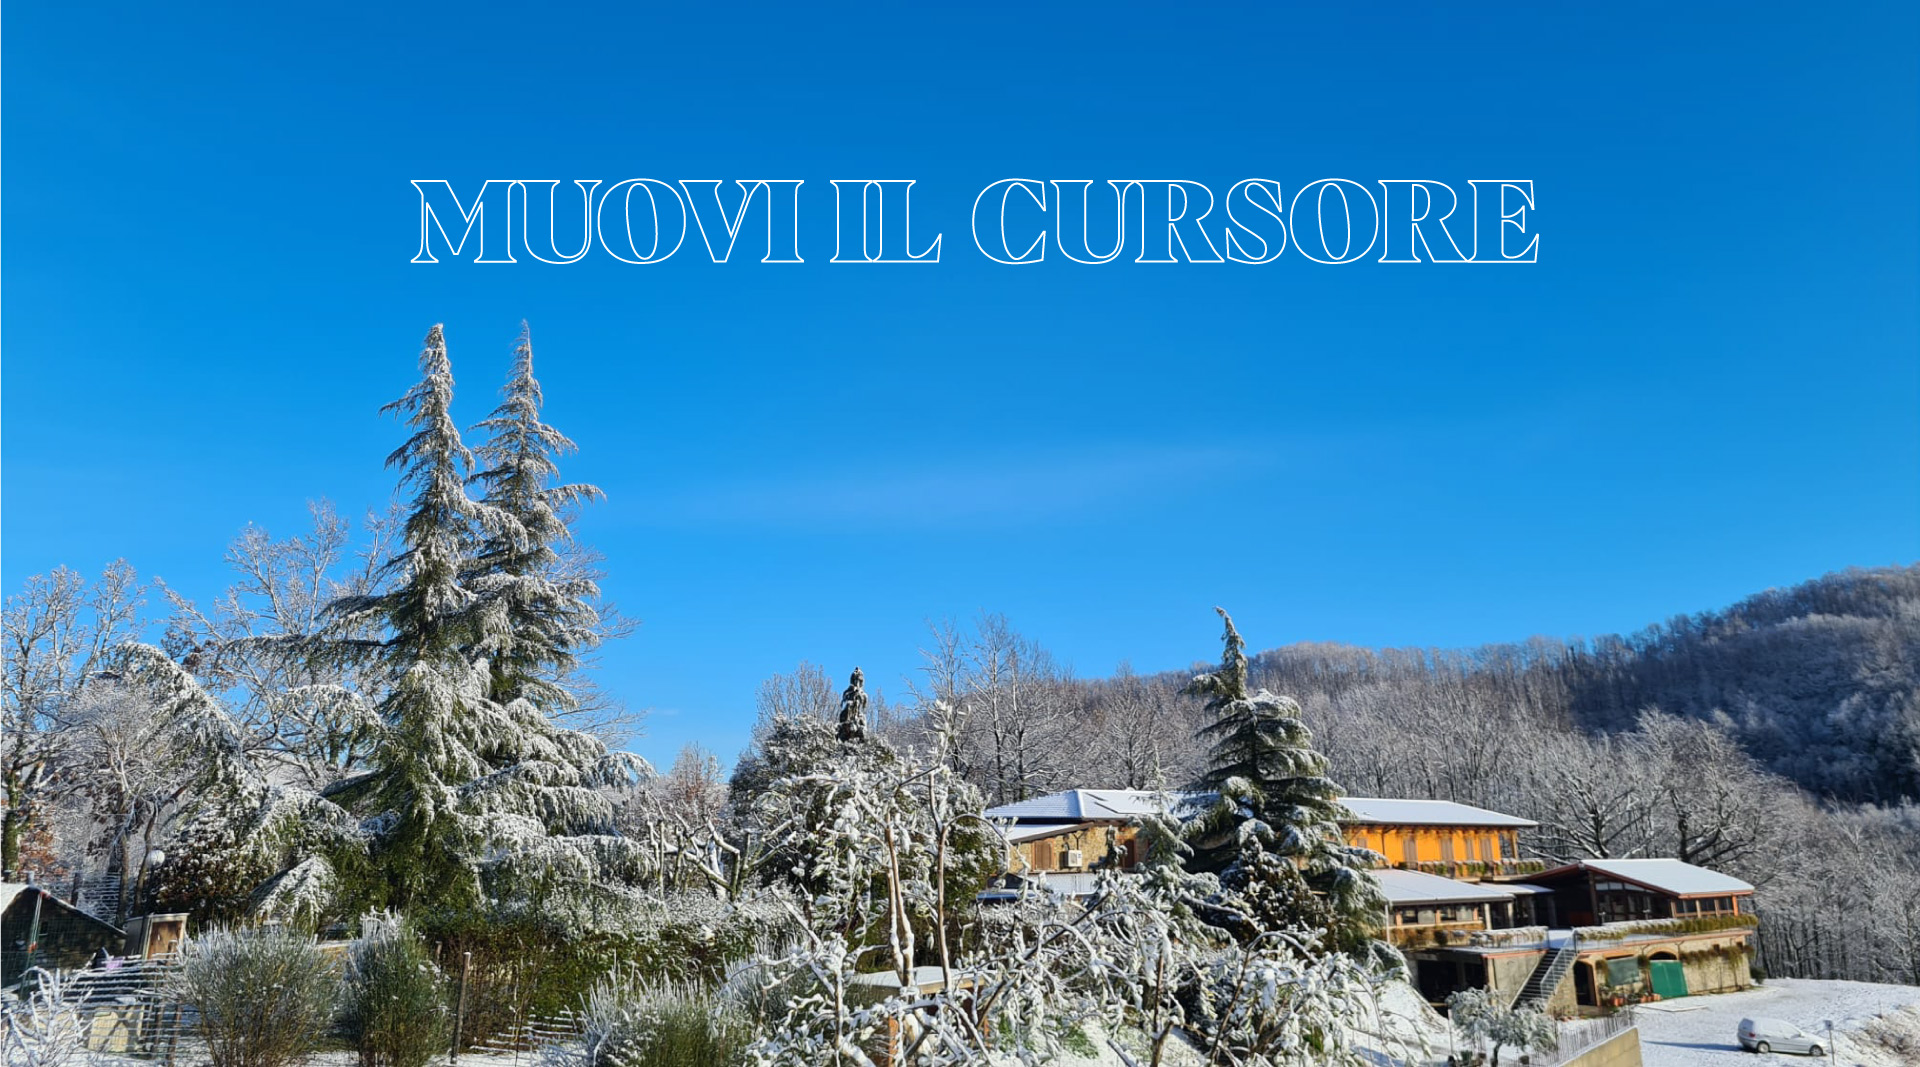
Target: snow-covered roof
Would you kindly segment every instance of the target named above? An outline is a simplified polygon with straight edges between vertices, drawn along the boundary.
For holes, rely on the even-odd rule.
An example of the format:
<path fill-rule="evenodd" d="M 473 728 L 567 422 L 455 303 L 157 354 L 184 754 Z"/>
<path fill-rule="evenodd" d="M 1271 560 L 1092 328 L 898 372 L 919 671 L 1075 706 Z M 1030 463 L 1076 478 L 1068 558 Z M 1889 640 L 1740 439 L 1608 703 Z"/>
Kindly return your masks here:
<path fill-rule="evenodd" d="M 47 902 L 58 908 L 78 914 L 119 933 L 119 929 L 109 922 L 81 909 L 77 905 L 61 899 L 45 886 L 22 883 L 0 883 L 0 912 L 9 908 L 21 894 L 29 892 L 41 893 L 45 895 Z"/>
<path fill-rule="evenodd" d="M 1389 903 L 1394 906 L 1447 903 L 1489 903 L 1510 901 L 1514 894 L 1493 886 L 1463 882 L 1417 871 L 1394 869 L 1372 871 Z"/>
<path fill-rule="evenodd" d="M 1060 823 L 1058 824 L 1033 824 L 1012 827 L 1005 831 L 1005 838 L 1010 843 L 1018 843 L 1067 833 L 1084 828 L 1087 824 L 1075 823 Z"/>
<path fill-rule="evenodd" d="M 1352 822 L 1361 824 L 1467 826 L 1499 828 L 1524 828 L 1537 826 L 1537 822 L 1469 805 L 1445 800 L 1344 797 L 1341 802 L 1356 816 Z"/>
<path fill-rule="evenodd" d="M 1171 796 L 1176 805 L 1194 795 L 1181 793 L 1164 794 L 1150 790 L 1104 789 L 1075 789 L 988 809 L 984 814 L 991 819 L 1010 819 L 1022 822 L 1068 822 L 1129 820 L 1162 812 L 1162 796 Z"/>
<path fill-rule="evenodd" d="M 1589 859 L 1555 869 L 1536 877 L 1545 879 L 1557 874 L 1583 869 L 1642 885 L 1654 890 L 1682 897 L 1743 894 L 1754 892 L 1753 886 L 1737 878 L 1671 858 L 1647 858 L 1643 859 Z"/>

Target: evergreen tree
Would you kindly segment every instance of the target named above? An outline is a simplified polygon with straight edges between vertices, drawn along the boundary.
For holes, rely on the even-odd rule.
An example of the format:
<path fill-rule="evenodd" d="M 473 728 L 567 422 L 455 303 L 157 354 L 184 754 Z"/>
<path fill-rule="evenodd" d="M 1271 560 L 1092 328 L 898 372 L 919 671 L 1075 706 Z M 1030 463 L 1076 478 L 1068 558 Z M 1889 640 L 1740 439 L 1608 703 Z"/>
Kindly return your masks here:
<path fill-rule="evenodd" d="M 421 356 L 422 381 L 385 410 L 401 412 L 414 434 L 387 461 L 402 470 L 401 486 L 414 492 L 398 551 L 383 567 L 384 592 L 340 601 L 334 610 L 347 632 L 379 634 L 373 648 L 388 678 L 371 772 L 337 794 L 365 816 L 373 880 L 362 903 L 472 916 L 492 905 L 521 907 L 559 895 L 604 917 L 605 901 L 581 899 L 618 886 L 638 859 L 612 832 L 613 806 L 605 790 L 641 769 L 633 758 L 611 754 L 593 737 L 557 727 L 522 692 L 509 693 L 521 666 L 496 674 L 486 654 L 515 651 L 501 629 L 517 610 L 534 633 L 552 633 L 564 627 L 538 615 L 539 601 L 516 601 L 500 592 L 514 583 L 474 580 L 501 576 L 475 563 L 482 551 L 512 544 L 522 553 L 533 539 L 520 519 L 497 503 L 471 500 L 465 489 L 472 459 L 451 417 L 453 379 L 441 327 L 432 328 Z"/>
<path fill-rule="evenodd" d="M 1245 644 L 1226 611 L 1217 609 L 1225 624 L 1221 669 L 1194 678 L 1188 692 L 1207 696 L 1211 720 L 1200 732 L 1212 745 L 1202 782 L 1218 799 L 1189 826 L 1196 870 L 1219 873 L 1222 886 L 1237 895 L 1248 920 L 1262 928 L 1298 925 L 1324 929 L 1335 947 L 1348 951 L 1369 950 L 1386 906 L 1376 881 L 1366 873 L 1378 859 L 1372 851 L 1347 845 L 1339 820 L 1348 813 L 1338 799 L 1342 790 L 1327 776 L 1327 759 L 1315 749 L 1296 702 L 1262 689 L 1250 692 Z"/>
<path fill-rule="evenodd" d="M 866 741 L 869 736 L 867 713 L 869 698 L 864 688 L 864 677 L 861 669 L 857 666 L 851 674 L 849 684 L 843 692 L 837 727 L 837 736 L 840 741 L 851 743 Z"/>
<path fill-rule="evenodd" d="M 585 484 L 557 484 L 557 457 L 577 450 L 572 441 L 542 420 L 543 391 L 534 374 L 530 330 L 524 321 L 501 404 L 475 428 L 487 432 L 488 441 L 474 451 L 483 466 L 470 480 L 484 490 L 481 503 L 511 521 L 493 526 L 468 564 L 465 580 L 482 606 L 482 641 L 475 651 L 488 658 L 491 698 L 504 705 L 523 698 L 537 710 L 551 714 L 572 710 L 577 703 L 565 680 L 579 665 L 579 653 L 597 642 L 600 615 L 593 604 L 600 592 L 590 575 L 570 572 L 560 550 L 571 538 L 566 518 L 568 510 L 603 496 L 599 488 Z"/>

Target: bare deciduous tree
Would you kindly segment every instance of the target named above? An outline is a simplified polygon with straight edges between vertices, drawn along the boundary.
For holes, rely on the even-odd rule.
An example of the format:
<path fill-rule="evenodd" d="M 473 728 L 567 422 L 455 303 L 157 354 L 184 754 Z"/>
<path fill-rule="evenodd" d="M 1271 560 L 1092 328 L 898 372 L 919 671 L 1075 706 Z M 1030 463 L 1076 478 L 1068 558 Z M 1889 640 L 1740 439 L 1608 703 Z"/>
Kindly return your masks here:
<path fill-rule="evenodd" d="M 0 787 L 6 808 L 0 815 L 0 878 L 20 880 L 21 845 L 36 806 L 48 803 L 71 778 L 71 768 L 61 761 L 67 735 L 61 728 L 61 715 L 89 678 L 101 670 L 115 646 L 134 637 L 140 629 L 144 590 L 130 565 L 116 560 L 93 584 L 66 567 L 28 579 L 24 591 L 8 598 L 0 619 L 0 635 L 4 640 L 4 663 L 0 665 Z"/>

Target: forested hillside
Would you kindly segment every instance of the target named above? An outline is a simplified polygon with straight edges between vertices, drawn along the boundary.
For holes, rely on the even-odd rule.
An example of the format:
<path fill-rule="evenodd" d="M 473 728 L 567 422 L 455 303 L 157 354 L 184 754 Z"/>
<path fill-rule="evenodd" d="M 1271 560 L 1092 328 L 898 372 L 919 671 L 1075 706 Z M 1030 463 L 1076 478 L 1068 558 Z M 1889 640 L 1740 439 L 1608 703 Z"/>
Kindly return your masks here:
<path fill-rule="evenodd" d="M 1581 660 L 1573 687 L 1574 711 L 1584 726 L 1608 730 L 1632 721 L 1639 708 L 1650 706 L 1695 718 L 1726 714 L 1743 746 L 1769 768 L 1824 796 L 1878 802 L 1920 797 L 1920 567 L 1848 571 L 1750 597 L 1724 611 L 1679 618 L 1620 643 L 1597 646 Z"/>
<path fill-rule="evenodd" d="M 1345 646 L 1295 645 L 1257 656 L 1256 674 L 1275 691 L 1341 700 L 1357 692 L 1397 692 L 1407 702 L 1471 708 L 1492 700 L 1547 718 L 1562 716 L 1591 733 L 1631 731 L 1646 708 L 1721 724 L 1761 765 L 1823 797 L 1884 803 L 1920 797 L 1920 566 L 1900 568 L 1854 569 L 1748 598 L 1727 609 L 1676 618 L 1630 635 L 1561 642 L 1542 640 L 1457 651 L 1359 649 Z"/>

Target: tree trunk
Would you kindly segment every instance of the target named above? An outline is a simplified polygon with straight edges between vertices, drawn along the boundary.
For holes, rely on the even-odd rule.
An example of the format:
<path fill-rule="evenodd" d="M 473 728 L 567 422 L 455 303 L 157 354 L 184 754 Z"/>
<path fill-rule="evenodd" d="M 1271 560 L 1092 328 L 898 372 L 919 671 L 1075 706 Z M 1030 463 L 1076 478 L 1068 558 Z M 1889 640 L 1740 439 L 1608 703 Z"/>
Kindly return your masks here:
<path fill-rule="evenodd" d="M 13 803 L 10 795 L 8 807 L 0 818 L 0 879 L 8 882 L 24 880 L 20 873 L 22 847 L 26 825 L 26 813 Z"/>

